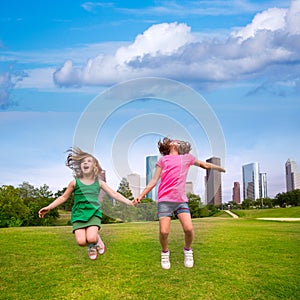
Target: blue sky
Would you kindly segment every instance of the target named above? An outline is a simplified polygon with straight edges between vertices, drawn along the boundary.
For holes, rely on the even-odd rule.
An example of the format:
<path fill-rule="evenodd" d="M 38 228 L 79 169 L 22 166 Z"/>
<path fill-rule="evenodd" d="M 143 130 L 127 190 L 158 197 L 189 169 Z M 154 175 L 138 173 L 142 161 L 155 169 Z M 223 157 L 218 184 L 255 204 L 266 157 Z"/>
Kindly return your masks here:
<path fill-rule="evenodd" d="M 285 191 L 285 162 L 289 157 L 300 164 L 300 118 L 300 1 L 130 1 L 87 2 L 74 0 L 60 1 L 1 1 L 0 8 L 0 119 L 1 137 L 0 160 L 0 185 L 18 185 L 26 181 L 37 187 L 46 183 L 54 191 L 64 188 L 72 178 L 72 174 L 64 165 L 66 149 L 73 145 L 78 129 L 90 105 L 94 102 L 105 118 L 97 126 L 94 135 L 91 149 L 107 173 L 107 182 L 116 189 L 123 175 L 122 160 L 133 171 L 145 176 L 145 155 L 158 154 L 156 147 L 157 139 L 166 134 L 174 138 L 188 138 L 192 141 L 193 152 L 199 159 L 204 160 L 219 152 L 212 149 L 213 132 L 221 130 L 226 148 L 223 159 L 227 172 L 223 177 L 223 201 L 230 201 L 234 181 L 242 182 L 242 164 L 258 161 L 261 172 L 267 173 L 269 197 Z M 165 86 L 145 98 L 138 79 L 145 78 L 161 78 L 177 82 L 183 93 L 189 88 L 199 94 L 199 100 L 184 99 L 182 103 L 155 98 L 175 95 L 164 91 Z M 192 170 L 190 176 L 194 183 L 195 192 L 203 196 L 203 170 Z M 208 106 L 209 128 L 202 123 L 205 114 L 200 114 L 205 102 Z M 118 87 L 127 87 L 128 80 L 135 82 L 134 89 L 117 94 Z M 112 91 L 114 97 L 100 98 L 108 91 Z M 138 89 L 140 98 L 133 98 Z M 131 100 L 122 102 L 123 97 Z M 202 116 L 195 119 L 194 114 Z"/>

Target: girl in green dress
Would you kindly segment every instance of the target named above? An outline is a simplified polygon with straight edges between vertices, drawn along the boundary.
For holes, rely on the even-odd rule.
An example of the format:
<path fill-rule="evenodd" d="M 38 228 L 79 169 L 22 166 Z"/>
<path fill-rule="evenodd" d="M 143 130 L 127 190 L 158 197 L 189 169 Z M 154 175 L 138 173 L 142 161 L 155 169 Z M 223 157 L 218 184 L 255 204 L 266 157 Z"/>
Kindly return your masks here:
<path fill-rule="evenodd" d="M 43 218 L 46 213 L 63 203 L 74 193 L 74 203 L 72 209 L 71 221 L 77 244 L 80 246 L 84 246 L 89 245 L 88 254 L 90 259 L 95 260 L 99 254 L 104 254 L 106 248 L 99 235 L 98 232 L 101 226 L 102 212 L 101 204 L 99 197 L 100 189 L 104 190 L 109 196 L 128 205 L 133 206 L 135 202 L 129 200 L 119 193 L 115 191 L 104 182 L 99 176 L 102 170 L 98 161 L 95 157 L 88 153 L 83 151 L 79 148 L 71 148 L 67 158 L 66 165 L 73 170 L 75 179 L 70 182 L 64 193 L 47 206 L 40 209 L 39 212 L 39 217 Z"/>

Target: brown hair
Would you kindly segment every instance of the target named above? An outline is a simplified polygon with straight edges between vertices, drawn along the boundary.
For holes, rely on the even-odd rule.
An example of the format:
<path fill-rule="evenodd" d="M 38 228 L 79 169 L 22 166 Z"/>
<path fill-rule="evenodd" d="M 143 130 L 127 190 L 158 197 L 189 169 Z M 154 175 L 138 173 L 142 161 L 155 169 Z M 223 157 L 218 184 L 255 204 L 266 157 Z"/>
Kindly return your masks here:
<path fill-rule="evenodd" d="M 161 154 L 164 155 L 168 155 L 170 152 L 171 143 L 176 141 L 178 153 L 182 155 L 182 154 L 186 154 L 190 152 L 191 150 L 191 144 L 188 142 L 177 140 L 171 140 L 170 138 L 166 137 L 162 139 L 164 140 L 163 141 L 159 140 L 158 143 L 158 148 Z"/>
<path fill-rule="evenodd" d="M 162 139 L 164 140 L 163 141 L 159 140 L 158 142 L 158 146 L 159 152 L 163 155 L 168 155 L 170 152 L 170 145 L 172 141 L 172 140 L 166 137 Z"/>
<path fill-rule="evenodd" d="M 178 144 L 179 144 L 178 147 L 178 153 L 181 154 L 186 154 L 190 152 L 191 150 L 191 144 L 188 142 L 183 141 L 179 141 Z"/>
<path fill-rule="evenodd" d="M 88 153 L 81 150 L 81 149 L 77 147 L 73 147 L 67 150 L 68 153 L 69 151 L 68 157 L 67 155 L 66 166 L 68 166 L 72 170 L 75 178 L 81 178 L 82 176 L 80 165 L 84 159 L 88 157 L 92 157 L 94 161 L 95 164 L 94 169 L 94 175 L 95 179 L 99 176 L 102 171 L 102 169 L 97 159 L 92 155 Z"/>

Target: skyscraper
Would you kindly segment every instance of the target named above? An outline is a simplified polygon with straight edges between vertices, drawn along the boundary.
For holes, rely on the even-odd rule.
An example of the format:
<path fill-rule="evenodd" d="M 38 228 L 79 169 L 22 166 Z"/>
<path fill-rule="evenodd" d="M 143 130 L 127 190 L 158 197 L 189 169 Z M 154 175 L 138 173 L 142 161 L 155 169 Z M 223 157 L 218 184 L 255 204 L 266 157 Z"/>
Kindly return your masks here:
<path fill-rule="evenodd" d="M 255 200 L 259 198 L 260 198 L 260 194 L 259 173 L 259 166 L 257 162 L 253 163 L 250 163 L 242 166 L 243 176 L 243 196 L 244 200 L 247 199 Z"/>
<path fill-rule="evenodd" d="M 137 198 L 140 194 L 140 175 L 135 173 L 134 173 L 127 175 L 127 178 L 129 185 L 131 191 L 134 198 Z"/>
<path fill-rule="evenodd" d="M 298 173 L 298 170 L 296 162 L 290 159 L 289 158 L 285 164 L 286 172 L 286 188 L 287 192 L 297 189 L 300 189 L 300 173 Z"/>
<path fill-rule="evenodd" d="M 232 201 L 237 204 L 241 203 L 240 202 L 240 183 L 238 182 L 234 182 L 232 197 Z"/>
<path fill-rule="evenodd" d="M 215 170 L 207 169 L 206 172 L 206 200 L 207 204 L 220 205 L 222 205 L 222 193 L 221 178 L 221 174 L 220 172 Z M 221 163 L 220 158 L 214 157 L 209 158 L 205 161 L 219 166 L 221 165 Z"/>
<path fill-rule="evenodd" d="M 267 195 L 267 174 L 265 173 L 260 173 L 259 176 L 259 182 L 260 186 L 259 184 L 260 192 L 260 198 L 265 198 L 269 197 Z"/>
<path fill-rule="evenodd" d="M 156 166 L 156 164 L 158 160 L 158 156 L 147 156 L 146 159 L 146 186 L 152 178 L 154 174 Z M 147 195 L 147 197 L 152 199 L 156 201 L 158 200 L 158 188 L 159 182 Z"/>

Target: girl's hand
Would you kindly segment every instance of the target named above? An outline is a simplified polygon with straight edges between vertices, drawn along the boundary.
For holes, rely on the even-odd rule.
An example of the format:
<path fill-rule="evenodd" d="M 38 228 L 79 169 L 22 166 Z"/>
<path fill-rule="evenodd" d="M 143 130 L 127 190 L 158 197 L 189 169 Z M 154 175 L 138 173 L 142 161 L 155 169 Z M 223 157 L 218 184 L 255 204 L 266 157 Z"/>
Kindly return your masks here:
<path fill-rule="evenodd" d="M 46 207 L 45 207 L 39 210 L 39 213 L 38 211 L 39 218 L 43 218 L 45 214 L 49 212 L 50 210 L 48 206 Z"/>
<path fill-rule="evenodd" d="M 131 201 L 131 206 L 136 206 L 137 204 L 136 200 L 135 199 Z"/>
<path fill-rule="evenodd" d="M 135 200 L 137 204 L 139 204 L 143 198 L 139 196 L 139 198 L 138 196 Z"/>
<path fill-rule="evenodd" d="M 140 203 L 137 202 L 137 199 L 133 199 L 135 200 L 132 200 L 133 205 L 136 206 Z"/>

